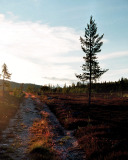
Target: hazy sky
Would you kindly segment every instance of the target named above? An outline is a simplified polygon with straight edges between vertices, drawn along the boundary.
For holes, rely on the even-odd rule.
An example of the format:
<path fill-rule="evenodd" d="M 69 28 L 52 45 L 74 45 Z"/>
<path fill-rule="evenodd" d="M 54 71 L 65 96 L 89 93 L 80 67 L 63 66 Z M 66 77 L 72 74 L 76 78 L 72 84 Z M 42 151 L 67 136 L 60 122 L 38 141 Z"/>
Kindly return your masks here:
<path fill-rule="evenodd" d="M 122 77 L 128 78 L 128 0 L 0 0 L 0 67 L 4 63 L 8 65 L 8 69 L 12 74 L 12 81 L 27 83 L 32 83 L 44 85 L 47 84 L 57 84 L 62 85 L 65 83 L 70 84 L 78 81 L 74 74 L 82 73 L 81 66 L 84 62 L 82 57 L 86 54 L 81 50 L 80 39 L 79 41 L 80 36 L 84 37 L 84 32 L 91 15 L 93 16 L 97 25 L 98 29 L 97 33 L 102 34 L 104 33 L 104 43 L 101 49 L 102 51 L 97 54 L 100 65 L 103 69 L 108 69 L 110 70 L 99 79 L 102 81 L 113 81 L 118 80 Z"/>

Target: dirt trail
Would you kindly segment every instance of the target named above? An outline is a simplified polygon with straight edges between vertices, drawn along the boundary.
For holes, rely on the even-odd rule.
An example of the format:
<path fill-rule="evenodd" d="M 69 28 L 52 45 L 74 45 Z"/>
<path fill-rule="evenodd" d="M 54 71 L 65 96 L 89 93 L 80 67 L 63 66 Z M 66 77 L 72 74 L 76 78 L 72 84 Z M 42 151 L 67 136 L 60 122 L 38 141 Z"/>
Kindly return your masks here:
<path fill-rule="evenodd" d="M 34 120 L 37 119 L 41 119 L 41 116 L 38 110 L 36 110 L 36 105 L 35 105 L 33 100 L 29 97 L 21 104 L 19 109 L 17 113 L 13 119 L 11 119 L 9 126 L 3 133 L 3 139 L 0 145 L 0 160 L 29 160 L 27 153 L 27 149 L 29 144 L 29 129 L 32 125 Z M 67 131 L 61 126 L 59 122 L 55 116 L 50 110 L 47 105 L 46 105 L 39 101 L 39 99 L 35 99 L 36 102 L 41 104 L 42 105 L 41 109 L 49 114 L 48 120 L 49 126 L 53 126 L 51 131 L 54 135 L 53 140 L 54 144 L 54 148 L 57 152 L 61 158 L 63 160 L 85 160 L 84 153 L 78 146 L 77 140 L 72 136 L 72 132 L 71 131 Z M 3 156 L 2 158 L 3 153 L 8 156 L 7 158 Z"/>
<path fill-rule="evenodd" d="M 49 128 L 52 128 L 51 133 L 51 134 L 55 136 L 53 136 L 54 149 L 55 150 L 57 154 L 58 153 L 61 158 L 61 160 L 85 160 L 86 158 L 84 151 L 79 148 L 77 140 L 73 135 L 73 131 L 71 131 L 65 130 L 59 122 L 55 115 L 53 114 L 47 105 L 42 103 L 38 98 L 36 101 L 42 105 L 42 110 L 46 112 L 49 116 L 47 118 L 49 126 Z"/>
<path fill-rule="evenodd" d="M 35 104 L 34 106 L 33 101 L 30 97 L 26 99 L 25 100 L 22 104 L 21 104 L 19 109 L 14 118 L 10 120 L 9 126 L 8 127 L 3 133 L 3 139 L 1 144 L 0 145 L 0 159 L 3 160 L 5 159 L 5 156 L 2 157 L 2 153 L 4 153 L 4 155 L 8 155 L 7 160 L 9 159 L 16 160 L 28 160 L 27 155 L 27 150 L 29 139 L 29 126 L 30 128 L 34 120 L 41 117 L 38 112 L 35 108 Z M 10 157 L 12 158 L 9 158 Z"/>

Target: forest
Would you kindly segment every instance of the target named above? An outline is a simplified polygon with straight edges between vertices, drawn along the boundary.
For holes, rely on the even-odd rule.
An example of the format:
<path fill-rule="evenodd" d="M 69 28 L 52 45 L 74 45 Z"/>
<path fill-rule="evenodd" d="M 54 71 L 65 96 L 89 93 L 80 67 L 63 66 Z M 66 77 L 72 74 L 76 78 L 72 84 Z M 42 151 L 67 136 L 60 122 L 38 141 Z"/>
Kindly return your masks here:
<path fill-rule="evenodd" d="M 77 84 L 73 83 L 72 84 L 72 85 L 67 86 L 66 84 L 62 87 L 58 85 L 56 86 L 48 85 L 40 86 L 28 85 L 28 86 L 24 88 L 25 90 L 30 91 L 34 93 L 34 92 L 39 94 L 44 93 L 71 93 L 78 94 L 83 93 L 88 94 L 88 84 L 84 84 L 80 82 L 77 82 Z M 110 94 L 114 94 L 116 96 L 123 96 L 123 92 L 124 94 L 128 92 L 128 79 L 126 78 L 121 78 L 120 80 L 113 82 L 105 82 L 93 83 L 92 86 L 92 93 L 94 94 L 103 93 Z"/>

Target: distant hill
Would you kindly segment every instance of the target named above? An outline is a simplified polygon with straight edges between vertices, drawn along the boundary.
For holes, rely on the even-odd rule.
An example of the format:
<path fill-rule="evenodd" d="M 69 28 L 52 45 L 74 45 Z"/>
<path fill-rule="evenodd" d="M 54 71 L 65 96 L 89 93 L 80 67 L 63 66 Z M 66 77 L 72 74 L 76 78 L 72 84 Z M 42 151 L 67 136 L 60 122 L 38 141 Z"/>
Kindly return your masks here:
<path fill-rule="evenodd" d="M 16 88 L 20 88 L 23 84 L 23 91 L 27 91 L 25 90 L 29 87 L 32 87 L 38 89 L 42 87 L 43 86 L 29 83 L 19 83 L 11 81 L 7 81 L 5 82 L 9 82 L 12 89 Z M 2 88 L 2 81 L 0 78 L 0 91 Z"/>

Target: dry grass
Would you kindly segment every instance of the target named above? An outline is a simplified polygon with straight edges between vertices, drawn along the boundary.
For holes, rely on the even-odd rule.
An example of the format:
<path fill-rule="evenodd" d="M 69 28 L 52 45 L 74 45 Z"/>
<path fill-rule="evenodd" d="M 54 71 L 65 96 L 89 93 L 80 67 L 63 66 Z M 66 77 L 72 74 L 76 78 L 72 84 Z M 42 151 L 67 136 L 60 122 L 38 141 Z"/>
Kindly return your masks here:
<path fill-rule="evenodd" d="M 34 122 L 32 127 L 30 129 L 30 140 L 28 152 L 30 153 L 30 156 L 31 160 L 59 160 L 59 159 L 54 151 L 53 146 L 54 144 L 52 142 L 52 136 L 53 136 L 50 131 L 50 128 L 48 126 L 47 118 L 49 115 L 45 112 L 42 111 L 41 113 L 42 115 L 42 119 L 40 120 L 35 120 L 35 122 Z"/>

